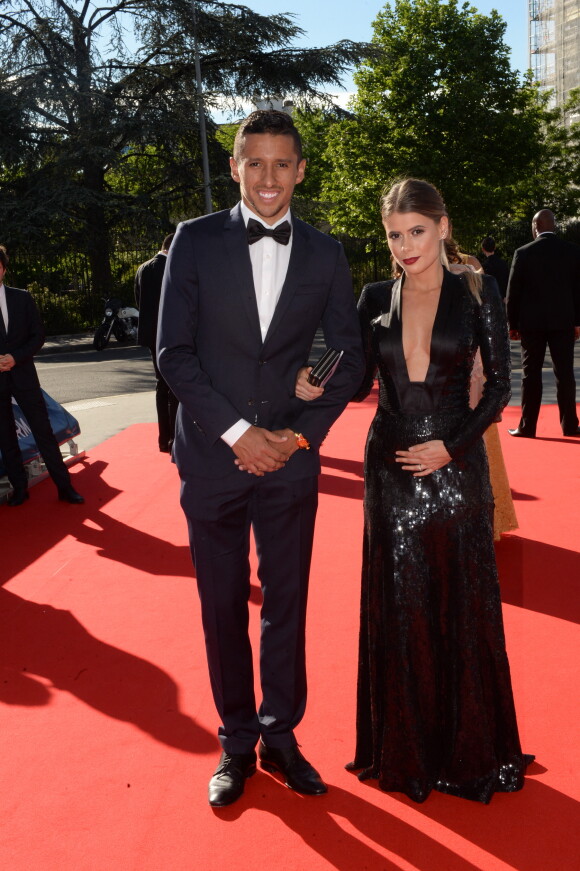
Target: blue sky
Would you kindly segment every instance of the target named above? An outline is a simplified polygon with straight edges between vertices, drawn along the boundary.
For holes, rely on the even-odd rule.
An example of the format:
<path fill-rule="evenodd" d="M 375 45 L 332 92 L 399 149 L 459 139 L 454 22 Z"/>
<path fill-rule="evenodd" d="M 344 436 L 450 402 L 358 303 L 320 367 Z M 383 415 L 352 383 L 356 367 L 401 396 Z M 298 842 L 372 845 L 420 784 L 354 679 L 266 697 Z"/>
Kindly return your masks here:
<path fill-rule="evenodd" d="M 242 0 L 245 5 L 262 14 L 289 12 L 296 14 L 296 22 L 307 34 L 296 45 L 313 46 L 327 45 L 342 39 L 351 39 L 355 41 L 369 41 L 372 35 L 372 23 L 378 12 L 386 4 L 380 0 Z M 485 15 L 495 8 L 507 22 L 506 42 L 512 51 L 511 60 L 512 68 L 524 72 L 528 67 L 527 40 L 527 16 L 528 0 L 499 0 L 495 2 L 488 0 L 472 0 L 471 5 Z M 344 82 L 348 90 L 353 90 L 352 78 L 348 77 Z"/>

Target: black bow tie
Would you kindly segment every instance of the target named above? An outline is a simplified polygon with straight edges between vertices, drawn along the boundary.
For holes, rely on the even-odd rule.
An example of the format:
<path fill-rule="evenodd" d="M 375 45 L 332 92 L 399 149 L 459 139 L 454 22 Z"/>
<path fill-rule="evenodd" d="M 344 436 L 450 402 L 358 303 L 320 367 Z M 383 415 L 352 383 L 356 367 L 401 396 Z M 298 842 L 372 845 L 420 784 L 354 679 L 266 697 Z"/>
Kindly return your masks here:
<path fill-rule="evenodd" d="M 249 245 L 253 244 L 263 237 L 271 237 L 277 242 L 283 245 L 287 245 L 290 239 L 292 230 L 290 223 L 286 221 L 274 229 L 270 229 L 266 227 L 260 222 L 250 218 L 247 225 L 247 232 Z"/>

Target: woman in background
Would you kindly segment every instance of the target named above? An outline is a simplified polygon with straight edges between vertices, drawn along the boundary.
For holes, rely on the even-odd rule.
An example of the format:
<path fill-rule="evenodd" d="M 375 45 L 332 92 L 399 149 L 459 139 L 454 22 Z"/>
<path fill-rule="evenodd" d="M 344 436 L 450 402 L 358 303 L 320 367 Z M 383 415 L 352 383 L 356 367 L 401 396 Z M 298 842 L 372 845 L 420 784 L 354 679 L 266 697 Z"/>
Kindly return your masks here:
<path fill-rule="evenodd" d="M 499 541 L 502 534 L 519 528 L 501 445 L 499 433 L 496 419 L 486 430 L 483 437 L 488 459 L 489 472 L 494 502 L 494 514 L 493 518 L 494 540 Z M 445 250 L 451 272 L 460 273 L 471 269 L 477 273 L 483 273 L 483 269 L 473 255 L 464 254 L 451 236 L 445 240 Z M 475 408 L 483 394 L 484 376 L 481 356 L 479 349 L 475 358 L 470 381 L 470 407 Z M 479 279 L 466 278 L 475 287 L 480 285 Z"/>

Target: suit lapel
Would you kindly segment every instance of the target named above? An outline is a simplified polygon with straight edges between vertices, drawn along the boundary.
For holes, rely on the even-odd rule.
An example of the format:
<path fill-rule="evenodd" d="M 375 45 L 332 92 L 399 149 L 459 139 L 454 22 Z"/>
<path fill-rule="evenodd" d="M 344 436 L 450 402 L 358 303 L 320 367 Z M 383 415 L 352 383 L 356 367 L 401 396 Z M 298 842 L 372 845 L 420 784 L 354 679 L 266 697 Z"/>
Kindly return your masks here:
<path fill-rule="evenodd" d="M 5 293 L 6 307 L 8 315 L 8 322 L 10 322 L 12 315 L 10 310 L 9 299 L 9 289 L 5 286 Z M 4 318 L 2 315 L 0 318 L 0 336 L 7 339 L 7 329 L 5 325 Z"/>
<path fill-rule="evenodd" d="M 287 273 L 264 343 L 266 345 L 277 328 L 282 322 L 286 311 L 295 293 L 296 289 L 307 270 L 312 246 L 306 225 L 301 221 L 293 216 L 292 221 L 293 229 L 292 248 Z"/>
<path fill-rule="evenodd" d="M 379 343 L 381 355 L 386 362 L 388 368 L 391 372 L 400 371 L 406 373 L 406 363 L 404 356 L 402 342 L 401 299 L 401 291 L 402 283 L 401 279 L 397 279 L 392 286 L 389 311 L 382 314 L 380 318 L 381 327 L 385 328 L 380 333 Z"/>
<path fill-rule="evenodd" d="M 464 294 L 471 294 L 461 275 L 454 274 L 445 269 L 439 304 L 433 327 L 431 342 L 430 364 L 426 378 L 426 382 L 431 389 L 434 405 L 437 406 L 450 371 L 455 366 L 462 329 L 462 314 L 464 310 Z"/>
<path fill-rule="evenodd" d="M 231 210 L 230 215 L 224 225 L 224 240 L 235 277 L 235 285 L 234 292 L 243 305 L 251 327 L 252 333 L 257 335 L 261 346 L 262 340 L 258 310 L 245 224 L 242 215 L 239 203 Z"/>

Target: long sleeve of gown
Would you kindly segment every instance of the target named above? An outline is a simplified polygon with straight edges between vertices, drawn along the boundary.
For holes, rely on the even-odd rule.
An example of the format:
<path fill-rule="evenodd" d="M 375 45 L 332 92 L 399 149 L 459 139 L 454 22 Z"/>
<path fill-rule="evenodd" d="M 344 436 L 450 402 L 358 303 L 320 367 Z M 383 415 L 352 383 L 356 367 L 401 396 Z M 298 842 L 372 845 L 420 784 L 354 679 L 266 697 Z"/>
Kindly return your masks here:
<path fill-rule="evenodd" d="M 445 446 L 453 459 L 458 458 L 476 442 L 493 422 L 509 400 L 511 395 L 510 380 L 510 346 L 504 307 L 496 282 L 492 277 L 484 276 L 483 286 L 481 294 L 482 301 L 477 310 L 477 318 L 478 340 L 484 372 L 486 378 L 481 399 L 463 423 L 455 435 L 445 441 Z"/>
<path fill-rule="evenodd" d="M 385 308 L 386 301 L 390 298 L 390 289 L 393 282 L 380 282 L 364 285 L 358 304 L 358 311 L 362 337 L 365 366 L 364 378 L 352 401 L 361 402 L 368 396 L 373 386 L 377 370 L 377 363 L 374 350 L 372 336 L 372 321 L 381 315 Z"/>

